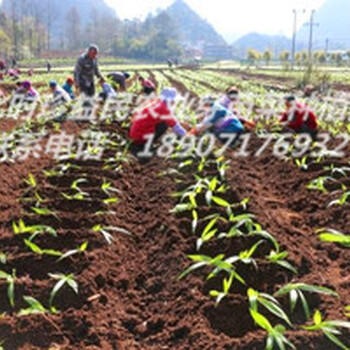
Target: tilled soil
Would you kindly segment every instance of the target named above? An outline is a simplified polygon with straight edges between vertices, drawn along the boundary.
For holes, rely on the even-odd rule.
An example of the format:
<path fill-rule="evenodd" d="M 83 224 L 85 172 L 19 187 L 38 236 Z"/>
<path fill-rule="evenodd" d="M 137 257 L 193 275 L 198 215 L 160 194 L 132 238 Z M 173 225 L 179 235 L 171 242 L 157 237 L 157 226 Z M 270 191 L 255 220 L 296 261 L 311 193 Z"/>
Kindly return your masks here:
<path fill-rule="evenodd" d="M 188 265 L 187 254 L 195 252 L 195 239 L 187 229 L 186 219 L 180 219 L 169 213 L 177 201 L 169 195 L 177 190 L 174 180 L 171 176 L 159 176 L 173 164 L 161 159 L 154 159 L 145 164 L 134 163 L 124 164 L 122 172 L 103 171 L 99 163 L 81 163 L 82 169 L 72 172 L 60 181 L 44 179 L 40 171 L 51 166 L 49 158 L 15 165 L 1 165 L 1 247 L 8 257 L 6 271 L 16 269 L 17 275 L 15 312 L 26 306 L 21 297 L 27 294 L 38 299 L 46 306 L 54 282 L 48 278 L 47 273 L 74 273 L 79 284 L 80 294 L 76 295 L 68 288 L 63 288 L 56 298 L 59 314 L 16 317 L 6 298 L 6 284 L 2 283 L 0 289 L 3 302 L 0 311 L 8 313 L 0 321 L 0 339 L 4 341 L 5 349 L 43 349 L 51 347 L 69 349 L 264 349 L 264 332 L 258 331 L 249 316 L 245 289 L 237 289 L 217 307 L 207 294 L 211 287 L 199 273 L 179 282 L 175 279 Z M 342 298 L 312 298 L 312 307 L 321 309 L 329 318 L 343 318 L 342 307 L 350 304 L 349 289 L 350 252 L 336 247 L 320 244 L 314 232 L 317 227 L 329 227 L 344 230 L 350 217 L 349 211 L 337 208 L 329 209 L 327 196 L 307 191 L 304 186 L 322 170 L 316 169 L 304 173 L 291 163 L 284 162 L 267 153 L 259 158 L 232 159 L 228 178 L 232 199 L 252 198 L 248 210 L 255 215 L 258 222 L 273 235 L 290 254 L 288 260 L 299 268 L 295 280 L 329 287 L 338 291 Z M 57 228 L 59 238 L 48 237 L 40 239 L 40 246 L 61 250 L 74 249 L 85 241 L 89 241 L 89 249 L 83 254 L 57 263 L 56 258 L 34 255 L 26 249 L 21 238 L 12 236 L 11 223 L 22 218 L 27 222 L 33 220 L 28 213 L 28 206 L 17 200 L 25 194 L 23 182 L 29 171 L 39 179 L 41 197 L 50 198 L 49 208 L 58 212 L 59 220 L 45 217 L 41 223 Z M 83 189 L 103 198 L 98 189 L 102 179 L 110 181 L 122 192 L 118 196 L 121 201 L 113 206 L 115 213 L 99 218 L 93 215 L 100 205 L 98 199 L 89 205 L 72 202 L 68 207 L 60 199 L 60 193 L 67 190 L 68 184 L 83 175 L 89 180 Z M 245 271 L 252 275 L 248 283 L 258 290 L 271 292 L 294 277 L 283 269 L 262 266 L 260 271 Z M 287 333 L 298 349 L 334 349 L 333 345 L 319 335 L 296 330 Z M 98 233 L 91 233 L 90 228 L 97 224 L 121 227 L 131 232 L 132 236 L 115 233 L 113 242 L 110 246 Z M 205 254 L 213 255 L 218 248 L 227 252 L 237 251 L 237 247 L 226 242 L 206 248 Z M 304 321 L 300 311 L 295 320 L 299 325 Z"/>
<path fill-rule="evenodd" d="M 16 304 L 13 309 L 8 301 L 6 281 L 0 279 L 1 313 L 5 314 L 0 320 L 0 341 L 6 350 L 29 349 L 99 349 L 148 350 L 177 349 L 181 350 L 264 349 L 266 334 L 255 326 L 249 314 L 247 287 L 236 285 L 230 295 L 215 308 L 215 301 L 207 295 L 211 289 L 220 288 L 218 280 L 206 281 L 200 272 L 178 282 L 177 277 L 189 264 L 188 254 L 196 253 L 196 238 L 190 230 L 191 222 L 190 218 L 169 213 L 177 203 L 172 194 L 180 189 L 173 175 L 163 175 L 177 163 L 156 158 L 144 164 L 133 160 L 114 170 L 104 168 L 104 163 L 97 161 L 78 161 L 61 177 L 45 177 L 42 170 L 52 170 L 57 165 L 48 156 L 16 164 L 0 164 L 0 252 L 7 254 L 7 264 L 1 264 L 0 269 L 10 273 L 15 269 L 17 278 L 15 285 Z M 328 319 L 344 319 L 344 307 L 350 304 L 350 251 L 336 246 L 320 243 L 314 231 L 319 228 L 328 227 L 347 233 L 350 213 L 347 207 L 329 207 L 330 195 L 307 190 L 306 185 L 313 179 L 324 174 L 323 165 L 314 164 L 306 171 L 299 170 L 295 164 L 277 159 L 269 148 L 261 157 L 236 158 L 229 151 L 230 168 L 227 172 L 228 198 L 231 202 L 250 198 L 248 210 L 262 226 L 276 238 L 284 250 L 289 252 L 288 260 L 299 270 L 295 277 L 285 269 L 264 264 L 262 258 L 270 251 L 268 246 L 263 246 L 258 271 L 241 265 L 240 272 L 246 276 L 248 285 L 259 291 L 272 293 L 287 282 L 302 282 L 331 288 L 339 292 L 340 298 L 311 296 L 310 301 L 311 310 L 320 309 Z M 49 225 L 57 231 L 57 238 L 46 234 L 35 241 L 42 249 L 51 249 L 65 252 L 78 247 L 85 242 L 89 242 L 87 251 L 58 262 L 57 257 L 35 254 L 26 248 L 22 235 L 14 236 L 12 226 L 22 218 L 27 225 Z M 51 273 L 74 273 L 79 286 L 79 295 L 65 285 L 54 298 L 58 314 L 44 314 L 18 317 L 17 312 L 27 306 L 22 296 L 33 296 L 48 309 L 50 293 L 56 282 L 47 275 Z M 287 336 L 299 350 L 337 349 L 320 334 L 295 329 L 287 332 Z M 250 247 L 254 242 L 244 238 L 237 240 L 215 240 L 204 247 L 202 253 L 212 256 L 222 253 L 235 254 Z M 86 181 L 79 186 L 92 197 L 89 201 L 65 200 L 61 193 L 72 195 L 71 183 L 83 177 Z M 33 197 L 36 191 L 45 201 L 44 205 L 57 215 L 40 217 L 32 215 Z M 109 197 L 100 188 L 107 181 L 117 190 L 118 202 L 108 206 L 102 202 Z M 120 232 L 110 232 L 115 239 L 109 245 L 101 233 L 91 229 L 97 225 L 121 228 Z M 292 317 L 293 324 L 301 325 L 306 321 L 300 307 Z M 77 134 L 82 126 L 69 122 L 64 124 L 64 131 Z M 32 173 L 38 184 L 35 191 L 23 182 Z M 261 141 L 253 137 L 249 148 L 256 151 L 261 145 Z M 111 124 L 107 129 L 118 134 L 126 133 L 117 125 Z M 348 158 L 335 161 L 337 165 L 348 165 Z M 342 340 L 349 345 L 350 334 L 344 334 Z M 181 91 L 186 89 L 181 83 L 172 81 Z M 282 301 L 283 308 L 289 310 L 288 299 Z M 192 173 L 188 172 L 189 185 Z M 348 184 L 349 179 L 340 179 Z"/>

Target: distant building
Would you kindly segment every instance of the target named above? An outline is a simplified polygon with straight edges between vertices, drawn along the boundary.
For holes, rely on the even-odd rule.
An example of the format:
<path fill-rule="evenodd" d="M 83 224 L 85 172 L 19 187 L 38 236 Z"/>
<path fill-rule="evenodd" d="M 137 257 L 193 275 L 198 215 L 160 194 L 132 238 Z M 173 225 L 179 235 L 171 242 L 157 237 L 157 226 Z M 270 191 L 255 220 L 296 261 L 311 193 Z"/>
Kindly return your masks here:
<path fill-rule="evenodd" d="M 233 58 L 233 50 L 231 46 L 223 44 L 216 44 L 206 43 L 203 48 L 204 58 L 211 59 L 221 59 L 225 60 L 226 59 L 228 60 Z"/>

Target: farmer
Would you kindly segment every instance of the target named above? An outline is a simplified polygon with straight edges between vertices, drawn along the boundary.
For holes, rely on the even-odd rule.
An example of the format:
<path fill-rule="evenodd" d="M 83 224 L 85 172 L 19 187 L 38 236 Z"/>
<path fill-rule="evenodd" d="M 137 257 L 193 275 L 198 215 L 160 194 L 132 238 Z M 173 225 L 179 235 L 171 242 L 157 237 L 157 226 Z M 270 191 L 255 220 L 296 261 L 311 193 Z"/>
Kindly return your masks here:
<path fill-rule="evenodd" d="M 94 77 L 95 75 L 101 79 L 102 77 L 98 67 L 97 57 L 99 52 L 99 49 L 97 45 L 91 44 L 87 49 L 85 53 L 79 58 L 76 64 L 74 74 L 75 78 L 75 82 L 81 93 L 89 97 L 93 97 L 95 94 L 95 88 Z"/>
<path fill-rule="evenodd" d="M 141 76 L 139 78 L 139 81 L 142 87 L 142 93 L 148 96 L 155 92 L 156 91 L 156 87 L 154 83 L 150 80 L 145 78 Z"/>
<path fill-rule="evenodd" d="M 6 62 L 4 60 L 0 60 L 0 71 L 2 71 L 6 70 Z"/>
<path fill-rule="evenodd" d="M 219 102 L 222 106 L 231 111 L 232 111 L 232 113 L 238 117 L 239 121 L 243 124 L 246 129 L 250 130 L 254 128 L 256 124 L 245 119 L 240 116 L 237 116 L 237 113 L 235 109 L 237 102 L 238 104 L 239 98 L 239 90 L 237 87 L 233 86 L 234 87 L 230 87 L 226 90 L 225 95 Z"/>
<path fill-rule="evenodd" d="M 50 73 L 51 71 L 52 66 L 51 65 L 49 61 L 47 61 L 47 73 Z"/>
<path fill-rule="evenodd" d="M 74 100 L 76 97 L 73 90 L 74 83 L 74 79 L 72 77 L 68 77 L 65 84 L 62 87 L 69 95 L 72 100 Z"/>
<path fill-rule="evenodd" d="M 100 85 L 102 89 L 102 91 L 99 96 L 104 101 L 105 101 L 110 98 L 115 98 L 117 97 L 117 93 L 116 92 L 111 85 L 104 80 L 105 79 L 100 79 Z"/>
<path fill-rule="evenodd" d="M 71 99 L 69 95 L 64 89 L 59 86 L 55 80 L 51 80 L 49 84 L 50 89 L 53 95 L 53 98 L 49 105 L 52 107 L 59 106 L 57 105 L 65 104 L 71 102 Z"/>
<path fill-rule="evenodd" d="M 19 78 L 19 74 L 20 74 L 18 70 L 14 69 L 10 69 L 9 71 L 8 69 L 8 73 L 9 77 L 13 79 L 14 80 L 18 80 Z"/>
<path fill-rule="evenodd" d="M 40 97 L 39 93 L 35 90 L 30 81 L 23 81 L 21 84 L 20 88 L 17 89 L 15 93 L 17 95 L 24 95 L 24 100 L 22 101 L 29 103 L 33 102 L 38 99 L 40 98 Z"/>
<path fill-rule="evenodd" d="M 236 138 L 231 145 L 233 146 L 238 139 L 240 134 L 244 132 L 244 127 L 237 117 L 236 118 L 232 112 L 223 106 L 212 97 L 208 97 L 204 98 L 203 102 L 205 111 L 204 119 L 201 123 L 191 130 L 191 134 L 200 135 L 205 132 L 211 132 L 222 142 L 226 142 L 225 134 L 235 134 Z"/>
<path fill-rule="evenodd" d="M 153 141 L 156 141 L 162 137 L 170 127 L 175 134 L 181 137 L 186 136 L 186 131 L 173 114 L 172 110 L 175 104 L 177 97 L 177 90 L 173 88 L 165 88 L 161 93 L 160 97 L 154 100 L 150 101 L 133 116 L 129 136 L 132 141 L 131 152 L 135 155 L 143 151 L 148 139 L 149 134 L 153 136 Z"/>
<path fill-rule="evenodd" d="M 169 58 L 168 57 L 167 62 L 169 68 L 170 70 L 173 66 L 173 62 L 171 58 Z"/>
<path fill-rule="evenodd" d="M 126 91 L 126 81 L 130 78 L 130 74 L 126 72 L 114 72 L 107 75 L 108 80 L 109 79 L 113 82 L 115 86 L 119 86 L 119 89 L 122 91 Z"/>
<path fill-rule="evenodd" d="M 314 139 L 316 138 L 318 125 L 317 122 L 317 118 L 314 112 L 307 107 L 309 106 L 298 103 L 295 96 L 292 95 L 285 97 L 285 104 L 286 110 L 281 117 L 279 122 L 283 126 L 288 130 L 291 130 L 297 133 L 305 133 L 310 135 Z"/>

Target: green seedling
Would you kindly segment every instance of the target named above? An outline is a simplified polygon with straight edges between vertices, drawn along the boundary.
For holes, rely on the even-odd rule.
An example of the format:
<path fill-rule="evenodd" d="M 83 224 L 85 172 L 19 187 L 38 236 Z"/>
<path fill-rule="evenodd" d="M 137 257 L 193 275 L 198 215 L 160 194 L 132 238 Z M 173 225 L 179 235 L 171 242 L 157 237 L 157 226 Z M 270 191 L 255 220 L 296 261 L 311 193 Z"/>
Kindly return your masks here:
<path fill-rule="evenodd" d="M 331 166 L 327 167 L 324 168 L 325 171 L 329 171 L 334 177 L 337 174 L 339 174 L 344 177 L 346 177 L 350 171 L 350 167 L 335 167 L 333 163 Z"/>
<path fill-rule="evenodd" d="M 43 225 L 37 225 L 27 226 L 21 218 L 18 223 L 13 222 L 12 224 L 13 228 L 13 231 L 15 235 L 26 234 L 31 234 L 31 236 L 29 240 L 32 241 L 37 235 L 47 233 L 55 237 L 57 237 L 57 233 L 55 229 L 49 226 Z"/>
<path fill-rule="evenodd" d="M 57 260 L 58 262 L 73 256 L 81 253 L 85 252 L 88 246 L 88 241 L 85 241 L 79 248 L 72 250 L 71 250 L 65 253 Z"/>
<path fill-rule="evenodd" d="M 115 204 L 113 203 L 118 203 L 119 201 L 120 200 L 116 197 L 113 197 L 103 200 L 103 203 L 106 205 Z"/>
<path fill-rule="evenodd" d="M 118 227 L 114 227 L 98 225 L 95 225 L 92 229 L 93 232 L 97 233 L 101 233 L 109 245 L 110 244 L 111 244 L 114 238 L 109 231 L 117 232 L 123 234 L 131 236 L 132 234 L 128 231 L 122 228 Z"/>
<path fill-rule="evenodd" d="M 75 180 L 71 185 L 70 187 L 72 191 L 73 190 L 74 190 L 78 192 L 83 192 L 79 186 L 79 185 L 83 183 L 87 183 L 89 181 L 85 180 L 87 179 L 82 178 Z"/>
<path fill-rule="evenodd" d="M 308 162 L 308 158 L 309 157 L 305 156 L 300 160 L 301 159 L 295 159 L 295 162 L 298 167 L 303 170 L 306 171 L 308 170 L 308 165 L 307 160 Z"/>
<path fill-rule="evenodd" d="M 345 328 L 350 329 L 350 322 L 340 321 L 334 320 L 336 321 L 323 321 L 321 312 L 318 309 L 313 316 L 313 320 L 314 324 L 311 326 L 305 326 L 303 327 L 305 330 L 317 332 L 322 331 L 325 336 L 338 347 L 345 350 L 349 350 L 349 347 L 342 343 L 337 336 L 342 335 L 338 328 Z"/>
<path fill-rule="evenodd" d="M 216 159 L 216 161 L 217 169 L 220 176 L 221 180 L 225 180 L 226 174 L 226 170 L 230 168 L 230 161 L 225 161 L 225 159 L 223 156 Z"/>
<path fill-rule="evenodd" d="M 111 196 L 112 193 L 122 193 L 121 191 L 114 187 L 113 187 L 111 183 L 104 181 L 102 185 L 101 184 L 101 189 L 106 195 Z"/>
<path fill-rule="evenodd" d="M 8 298 L 10 302 L 10 304 L 13 308 L 15 305 L 15 282 L 17 278 L 16 275 L 16 270 L 13 270 L 11 275 L 3 271 L 0 271 L 0 279 L 6 280 L 7 286 L 7 292 Z"/>
<path fill-rule="evenodd" d="M 84 192 L 79 192 L 73 195 L 69 195 L 65 193 L 61 193 L 62 197 L 69 201 L 85 201 L 90 199 L 86 197 L 88 196 L 88 194 Z"/>
<path fill-rule="evenodd" d="M 55 170 L 43 170 L 43 173 L 45 177 L 50 178 L 55 177 L 59 177 L 61 175 L 59 171 Z"/>
<path fill-rule="evenodd" d="M 57 215 L 57 213 L 47 208 L 45 208 L 31 207 L 32 211 L 36 214 L 40 216 L 44 216 L 45 217 L 49 216 L 53 216 L 58 219 L 60 218 Z"/>
<path fill-rule="evenodd" d="M 349 318 L 350 318 L 350 306 L 346 306 L 345 309 L 345 316 Z"/>
<path fill-rule="evenodd" d="M 343 193 L 340 198 L 329 203 L 328 207 L 330 207 L 336 205 L 343 206 L 347 203 L 349 202 L 350 195 L 350 191 L 347 191 Z"/>
<path fill-rule="evenodd" d="M 282 309 L 278 301 L 272 296 L 266 293 L 260 293 L 251 288 L 248 291 L 248 296 L 251 309 L 255 311 L 256 312 L 258 312 L 258 305 L 262 306 L 274 315 L 283 320 L 289 325 L 291 326 L 291 322 L 286 314 Z"/>
<path fill-rule="evenodd" d="M 335 243 L 343 246 L 347 248 L 350 248 L 350 235 L 346 235 L 338 231 L 331 229 L 320 229 L 315 232 L 319 234 L 319 238 L 322 242 L 331 243 Z"/>
<path fill-rule="evenodd" d="M 47 255 L 57 257 L 61 257 L 62 255 L 62 253 L 58 251 L 50 249 L 42 249 L 37 245 L 31 241 L 26 239 L 25 238 L 24 242 L 27 247 L 33 252 L 36 254 L 41 255 Z"/>
<path fill-rule="evenodd" d="M 30 173 L 28 174 L 28 178 L 24 180 L 25 183 L 29 186 L 31 187 L 29 188 L 36 188 L 37 186 L 37 182 L 34 176 Z"/>
<path fill-rule="evenodd" d="M 312 181 L 307 185 L 307 189 L 312 190 L 317 190 L 323 193 L 327 193 L 328 192 L 325 186 L 327 182 L 334 181 L 334 179 L 328 176 L 322 176 Z"/>
<path fill-rule="evenodd" d="M 206 191 L 207 189 L 205 196 L 206 202 L 208 206 L 211 206 L 213 200 L 216 204 L 220 205 L 220 199 L 223 204 L 223 200 L 221 200 L 221 198 L 217 197 L 214 196 L 214 193 L 224 193 L 228 190 L 227 189 L 225 185 L 220 185 L 220 184 L 219 180 L 215 177 L 210 181 L 206 179 L 205 178 L 204 182 L 206 186 Z M 231 206 L 228 204 L 227 202 L 228 206 Z"/>
<path fill-rule="evenodd" d="M 42 197 L 41 197 L 37 191 L 34 194 L 34 198 L 30 198 L 26 201 L 33 202 L 35 202 L 35 206 L 38 207 L 42 204 L 46 202 L 46 200 Z"/>
<path fill-rule="evenodd" d="M 7 255 L 4 253 L 0 253 L 0 263 L 4 265 L 7 263 Z"/>
<path fill-rule="evenodd" d="M 265 241 L 258 241 L 257 243 L 252 246 L 249 250 L 246 250 L 242 252 L 240 252 L 238 256 L 233 256 L 225 260 L 227 262 L 231 264 L 234 264 L 238 262 L 242 262 L 244 264 L 251 264 L 257 269 L 258 267 L 256 262 L 254 258 L 252 257 L 258 248 Z"/>
<path fill-rule="evenodd" d="M 285 350 L 287 346 L 291 348 L 296 350 L 296 348 L 284 335 L 286 328 L 282 325 L 277 325 L 273 327 L 267 318 L 258 312 L 250 308 L 250 313 L 253 319 L 257 325 L 268 333 L 266 345 L 266 350 L 272 350 L 275 348 L 275 344 L 280 350 Z"/>
<path fill-rule="evenodd" d="M 25 301 L 29 306 L 28 308 L 20 310 L 18 314 L 18 316 L 26 316 L 36 314 L 41 314 L 48 313 L 48 311 L 39 301 L 32 297 L 28 296 L 24 296 L 23 298 Z"/>
<path fill-rule="evenodd" d="M 49 303 L 51 311 L 56 309 L 53 306 L 53 302 L 55 297 L 60 290 L 61 290 L 63 286 L 67 284 L 77 295 L 78 293 L 78 285 L 73 274 L 66 275 L 62 274 L 58 273 L 60 274 L 49 274 L 50 277 L 58 281 L 53 288 L 50 294 Z"/>
<path fill-rule="evenodd" d="M 232 285 L 235 278 L 235 274 L 236 274 L 233 270 L 230 274 L 229 278 L 224 278 L 223 281 L 223 291 L 211 290 L 209 295 L 215 298 L 216 298 L 216 305 L 217 305 L 228 295 Z"/>
<path fill-rule="evenodd" d="M 333 296 L 338 298 L 338 294 L 330 289 L 318 286 L 301 283 L 297 283 L 293 284 L 291 283 L 283 287 L 278 291 L 275 294 L 276 297 L 287 295 L 289 295 L 290 301 L 291 312 L 295 312 L 294 311 L 299 299 L 301 301 L 306 318 L 309 319 L 310 317 L 310 308 L 308 304 L 307 300 L 304 294 L 305 292 L 309 293 L 313 293 Z"/>
<path fill-rule="evenodd" d="M 222 198 L 217 196 L 213 196 L 212 199 L 213 202 L 219 206 L 222 207 L 226 208 L 228 217 L 233 215 L 232 209 L 232 205 L 228 202 Z"/>
<path fill-rule="evenodd" d="M 214 268 L 212 272 L 208 275 L 207 279 L 211 278 L 221 271 L 224 271 L 230 274 L 235 271 L 233 264 L 227 263 L 224 259 L 224 254 L 221 254 L 214 258 L 203 255 L 190 255 L 189 258 L 195 263 L 192 265 L 179 275 L 178 280 L 180 280 L 184 278 L 193 272 L 206 266 Z M 214 271 L 218 271 L 215 274 Z M 240 276 L 237 277 L 240 278 Z"/>
<path fill-rule="evenodd" d="M 82 178 L 74 181 L 70 187 L 71 190 L 77 192 L 73 195 L 69 195 L 65 193 L 60 194 L 67 200 L 72 201 L 72 200 L 81 201 L 89 200 L 89 195 L 88 193 L 83 191 L 79 186 L 79 184 L 86 183 L 87 181 L 88 180 Z"/>
<path fill-rule="evenodd" d="M 168 212 L 172 214 L 177 214 L 189 211 L 191 211 L 197 207 L 192 206 L 194 205 L 190 203 L 179 203 L 181 204 L 177 204 L 173 209 Z"/>
<path fill-rule="evenodd" d="M 193 209 L 192 212 L 192 233 L 195 233 L 198 225 L 199 218 L 197 210 Z"/>
<path fill-rule="evenodd" d="M 262 226 L 254 221 L 254 216 L 251 214 L 242 214 L 237 216 L 233 215 L 230 216 L 230 222 L 234 224 L 231 228 L 228 233 L 221 233 L 218 238 L 228 238 L 248 236 L 255 237 L 253 236 L 261 237 L 271 242 L 274 247 L 276 251 L 279 251 L 279 245 L 275 238 L 268 232 L 262 229 Z M 244 234 L 243 229 L 248 232 Z"/>
<path fill-rule="evenodd" d="M 269 262 L 272 263 L 276 264 L 283 267 L 284 268 L 289 270 L 295 274 L 297 273 L 297 270 L 286 260 L 288 256 L 288 252 L 281 252 L 272 250 L 268 256 L 266 257 Z"/>
<path fill-rule="evenodd" d="M 216 218 L 213 218 L 206 226 L 202 233 L 200 238 L 198 239 L 197 240 L 197 251 L 199 251 L 204 243 L 205 243 L 209 241 L 214 237 L 218 230 L 217 228 L 214 228 L 218 220 L 217 216 Z"/>

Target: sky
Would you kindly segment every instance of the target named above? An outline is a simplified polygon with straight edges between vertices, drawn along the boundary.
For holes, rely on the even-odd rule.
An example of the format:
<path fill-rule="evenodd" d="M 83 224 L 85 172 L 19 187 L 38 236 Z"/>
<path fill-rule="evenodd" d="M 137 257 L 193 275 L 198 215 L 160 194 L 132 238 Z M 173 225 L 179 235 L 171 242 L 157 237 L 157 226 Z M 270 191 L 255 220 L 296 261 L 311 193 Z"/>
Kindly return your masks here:
<path fill-rule="evenodd" d="M 200 16 L 208 20 L 220 34 L 230 41 L 240 36 L 250 32 L 259 32 L 265 34 L 281 34 L 291 37 L 293 29 L 293 9 L 300 10 L 299 21 L 299 26 L 306 22 L 310 14 L 311 9 L 318 9 L 326 0 L 185 0 Z M 143 18 L 150 12 L 156 11 L 159 8 L 164 8 L 171 4 L 174 0 L 105 0 L 109 5 L 115 9 L 119 17 L 124 18 Z M 301 14 L 303 9 L 306 10 L 305 14 Z"/>

